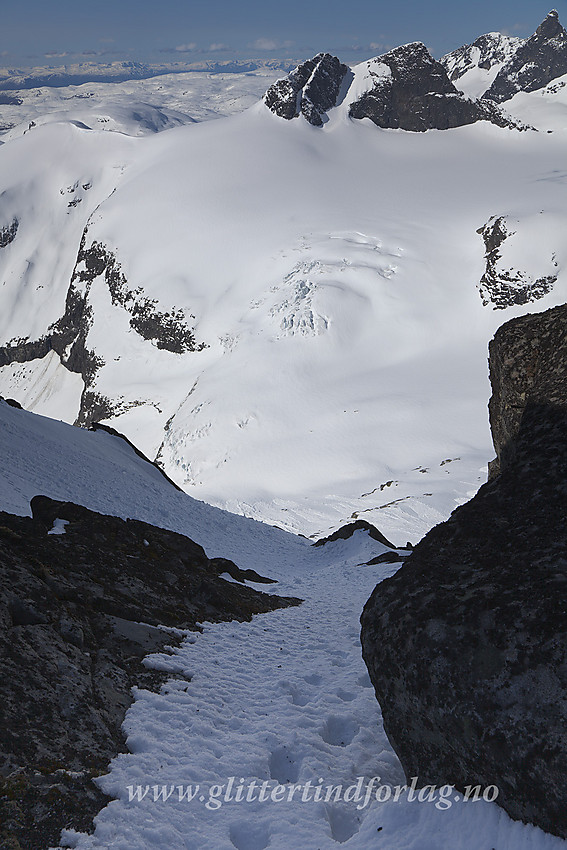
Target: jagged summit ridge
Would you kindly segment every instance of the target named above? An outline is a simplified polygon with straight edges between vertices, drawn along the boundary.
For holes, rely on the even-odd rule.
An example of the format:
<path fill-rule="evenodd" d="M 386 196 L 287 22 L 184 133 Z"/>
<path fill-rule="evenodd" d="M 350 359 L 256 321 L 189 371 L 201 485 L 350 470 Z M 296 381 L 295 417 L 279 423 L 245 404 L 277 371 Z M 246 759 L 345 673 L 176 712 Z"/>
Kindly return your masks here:
<path fill-rule="evenodd" d="M 424 131 L 430 129 L 447 129 L 473 123 L 480 120 L 487 120 L 500 126 L 514 126 L 510 119 L 498 110 L 486 109 L 486 105 L 463 96 L 451 82 L 443 65 L 435 60 L 422 42 L 415 42 L 397 48 L 372 61 L 387 71 L 377 76 L 375 67 L 373 85 L 350 104 L 349 116 L 356 119 L 369 118 L 380 127 L 413 131 Z M 369 77 L 374 73 L 369 67 Z"/>
<path fill-rule="evenodd" d="M 520 91 L 530 92 L 543 88 L 552 80 L 567 73 L 567 33 L 561 24 L 557 10 L 551 10 L 530 39 L 522 43 L 500 70 L 489 89 L 485 93 L 483 97 L 498 103 L 508 100 Z"/>
<path fill-rule="evenodd" d="M 338 105 L 345 87 L 344 82 L 348 83 L 344 104 L 350 118 L 357 119 L 368 118 L 381 128 L 420 131 L 431 129 L 447 129 L 486 120 L 501 126 L 516 126 L 494 106 L 464 97 L 451 82 L 443 65 L 433 58 L 423 43 L 414 42 L 396 48 L 383 55 L 355 66 L 348 80 L 349 69 L 331 54 L 320 54 L 299 66 L 286 78 L 278 81 L 269 88 L 265 97 L 265 103 L 277 116 L 290 120 L 302 114 L 312 125 L 323 126 L 325 113 Z"/>
<path fill-rule="evenodd" d="M 280 117 L 290 120 L 302 114 L 313 126 L 323 125 L 323 117 L 328 110 L 336 105 L 343 80 L 348 71 L 348 67 L 342 64 L 339 59 L 328 53 L 321 53 L 295 68 L 287 78 L 277 81 L 268 89 L 264 100 L 267 107 Z"/>

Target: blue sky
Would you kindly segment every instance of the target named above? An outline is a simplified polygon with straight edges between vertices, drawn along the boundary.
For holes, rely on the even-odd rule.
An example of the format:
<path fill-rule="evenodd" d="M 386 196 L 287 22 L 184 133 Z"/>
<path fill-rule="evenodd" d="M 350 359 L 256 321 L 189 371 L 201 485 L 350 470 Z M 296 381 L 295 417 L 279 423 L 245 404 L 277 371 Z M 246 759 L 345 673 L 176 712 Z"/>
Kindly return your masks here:
<path fill-rule="evenodd" d="M 63 64 L 75 61 L 129 59 L 140 61 L 198 61 L 204 58 L 306 58 L 321 50 L 333 52 L 346 61 L 377 54 L 405 42 L 423 40 L 434 55 L 438 56 L 489 31 L 497 30 L 520 36 L 530 35 L 552 7 L 547 0 L 493 0 L 477 0 L 473 3 L 407 1 L 396 5 L 377 0 L 184 0 L 19 0 L 15 3 L 3 4 L 0 34 L 0 65 L 27 66 L 42 64 Z M 563 23 L 567 23 L 567 0 L 557 0 L 556 5 Z"/>

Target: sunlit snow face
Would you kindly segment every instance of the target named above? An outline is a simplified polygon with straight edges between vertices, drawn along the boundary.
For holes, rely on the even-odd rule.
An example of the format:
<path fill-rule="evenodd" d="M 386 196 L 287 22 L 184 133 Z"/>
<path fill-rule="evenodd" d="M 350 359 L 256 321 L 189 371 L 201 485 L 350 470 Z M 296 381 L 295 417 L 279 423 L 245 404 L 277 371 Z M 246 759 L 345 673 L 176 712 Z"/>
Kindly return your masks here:
<path fill-rule="evenodd" d="M 492 451 L 487 420 L 486 343 L 500 322 L 529 306 L 494 311 L 492 301 L 483 306 L 478 288 L 486 267 L 485 246 L 478 232 L 491 218 L 505 215 L 516 234 L 504 247 L 499 269 L 515 268 L 527 280 L 558 273 L 555 285 L 540 302 L 543 308 L 563 299 L 563 159 L 557 134 L 517 133 L 484 125 L 426 134 L 381 131 L 368 121 L 354 122 L 348 117 L 349 94 L 321 129 L 276 118 L 261 103 L 239 116 L 137 138 L 60 122 L 34 128 L 0 147 L 0 169 L 5 189 L 0 199 L 0 231 L 18 221 L 16 237 L 0 251 L 6 308 L 1 315 L 4 341 L 41 339 L 63 314 L 81 240 L 103 244 L 116 261 L 133 296 L 128 308 L 114 300 L 102 273 L 89 290 L 85 345 L 99 361 L 88 389 L 113 412 L 115 425 L 165 466 L 177 482 L 206 499 L 311 534 L 353 515 L 372 519 L 387 530 L 403 528 L 406 539 L 419 536 L 479 486 Z M 53 350 L 47 355 L 0 369 L 0 391 L 37 410 L 74 421 L 83 403 L 84 376 L 64 367 Z M 130 323 L 137 300 L 151 302 L 160 315 L 182 310 L 203 349 L 178 355 L 141 336 Z M 552 100 L 554 116 L 566 89 L 517 97 L 509 107 L 538 114 L 542 127 Z M 380 62 L 365 62 L 355 70 L 352 92 L 373 74 L 386 72 Z M 538 221 L 545 222 L 543 236 L 531 238 Z M 166 94 L 173 104 L 175 84 L 168 78 Z"/>

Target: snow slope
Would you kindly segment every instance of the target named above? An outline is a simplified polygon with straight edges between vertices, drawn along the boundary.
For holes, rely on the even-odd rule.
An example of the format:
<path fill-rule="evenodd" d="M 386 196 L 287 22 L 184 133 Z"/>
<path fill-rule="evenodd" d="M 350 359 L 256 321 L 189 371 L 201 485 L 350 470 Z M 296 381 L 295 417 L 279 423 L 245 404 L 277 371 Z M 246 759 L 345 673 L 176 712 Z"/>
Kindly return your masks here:
<path fill-rule="evenodd" d="M 39 127 L 0 146 L 0 231 L 17 218 L 20 226 L 14 240 L 0 251 L 1 293 L 0 342 L 40 339 L 62 314 L 84 227 L 85 247 L 101 244 L 118 265 L 133 298 L 151 299 L 162 314 L 178 311 L 193 330 L 199 350 L 177 353 L 141 336 L 131 325 L 131 306 L 116 303 L 101 272 L 86 295 L 86 345 L 99 359 L 90 390 L 108 402 L 108 419 L 153 458 L 188 492 L 209 502 L 307 534 L 323 533 L 354 515 L 373 521 L 399 544 L 414 541 L 478 488 L 492 453 L 486 410 L 489 392 L 486 364 L 487 342 L 502 321 L 529 310 L 543 309 L 566 301 L 565 253 L 564 130 L 549 134 L 502 129 L 483 123 L 448 131 L 382 131 L 369 122 L 348 119 L 348 105 L 366 83 L 369 63 L 355 69 L 353 86 L 322 128 L 277 118 L 260 103 L 241 114 L 137 138 L 60 123 Z M 493 216 L 506 215 L 524 235 L 508 248 L 505 261 L 521 266 L 527 256 L 530 276 L 553 262 L 558 281 L 542 301 L 497 311 L 483 304 L 477 288 L 484 269 L 484 243 L 477 231 Z M 81 384 L 38 357 L 32 361 L 0 368 L 0 392 L 72 423 L 82 409 Z M 546 244 L 541 246 L 531 222 L 544 215 Z M 532 100 L 543 122 L 548 102 Z M 87 269 L 82 262 L 75 269 L 76 281 Z"/>
<path fill-rule="evenodd" d="M 554 80 L 543 88 L 533 92 L 519 92 L 505 104 L 506 111 L 523 122 L 541 130 L 566 132 L 567 128 L 567 74 Z"/>
<path fill-rule="evenodd" d="M 0 401 L 0 443 L 5 469 L 0 485 L 0 508 L 23 515 L 29 512 L 29 498 L 38 493 L 79 502 L 95 510 L 148 521 L 189 535 L 205 546 L 208 555 L 233 557 L 241 567 L 253 567 L 278 579 L 275 592 L 292 593 L 306 599 L 300 607 L 257 617 L 250 623 L 205 624 L 203 634 L 189 633 L 180 648 L 149 657 L 146 663 L 172 674 L 158 695 L 139 689 L 125 722 L 130 753 L 119 755 L 99 784 L 115 798 L 98 816 L 93 837 L 65 831 L 61 846 L 113 850 L 262 850 L 266 848 L 325 850 L 341 845 L 359 850 L 381 846 L 403 850 L 477 850 L 483 846 L 507 850 L 560 850 L 566 843 L 535 828 L 511 821 L 494 803 L 457 801 L 452 791 L 420 803 L 401 790 L 399 800 L 378 803 L 373 795 L 364 803 L 369 781 L 374 777 L 383 797 L 405 783 L 399 765 L 383 732 L 378 706 L 360 655 L 358 616 L 374 584 L 391 573 L 392 566 L 359 566 L 385 548 L 359 531 L 349 540 L 314 548 L 303 538 L 202 504 L 174 489 L 154 467 L 141 460 L 125 442 L 102 431 L 90 432 L 12 408 Z M 233 800 L 239 787 L 250 794 L 251 802 Z M 184 795 L 199 784 L 194 800 L 179 799 L 178 785 Z M 328 802 L 313 800 L 316 789 L 325 794 L 333 786 Z M 301 785 L 290 801 L 290 784 Z M 258 800 L 261 788 L 270 799 Z M 226 787 L 233 776 L 232 796 Z"/>

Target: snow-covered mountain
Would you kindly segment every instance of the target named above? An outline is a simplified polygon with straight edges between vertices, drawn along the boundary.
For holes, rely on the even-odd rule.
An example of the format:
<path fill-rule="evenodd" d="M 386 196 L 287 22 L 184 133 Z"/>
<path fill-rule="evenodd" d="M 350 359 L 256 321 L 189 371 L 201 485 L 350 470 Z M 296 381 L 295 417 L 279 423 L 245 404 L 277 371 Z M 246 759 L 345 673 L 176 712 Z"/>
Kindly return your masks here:
<path fill-rule="evenodd" d="M 451 81 L 472 97 L 480 97 L 490 86 L 498 73 L 525 40 L 520 38 L 509 36 L 496 32 L 480 35 L 472 44 L 463 46 L 445 55 L 440 59 L 440 63 L 444 66 Z"/>
<path fill-rule="evenodd" d="M 521 44 L 499 71 L 489 89 L 485 93 L 483 97 L 499 103 L 508 100 L 519 91 L 532 92 L 542 88 L 555 79 L 567 73 L 567 33 L 560 23 L 557 11 L 552 10 L 531 37 L 525 43 Z"/>
<path fill-rule="evenodd" d="M 553 80 L 567 74 L 567 33 L 560 23 L 558 11 L 551 10 L 532 36 L 526 40 L 492 32 L 481 36 L 470 45 L 465 45 L 443 56 L 440 61 L 453 81 L 470 97 L 481 97 L 499 103 L 506 102 L 519 92 L 531 92 L 542 89 Z"/>
<path fill-rule="evenodd" d="M 328 118 L 328 109 L 347 104 L 349 117 L 355 119 L 368 118 L 380 128 L 416 131 L 452 128 L 484 120 L 503 126 L 515 126 L 513 120 L 489 103 L 463 97 L 450 81 L 443 66 L 434 60 L 424 44 L 416 42 L 395 49 L 381 56 L 363 63 L 351 70 L 329 54 L 320 54 L 299 66 L 287 78 L 272 85 L 266 94 L 265 103 L 277 116 L 291 120 L 300 114 L 313 126 L 322 126 Z"/>
<path fill-rule="evenodd" d="M 479 487 L 492 451 L 485 407 L 489 392 L 485 363 L 487 341 L 505 318 L 566 301 L 564 134 L 519 130 L 493 103 L 485 107 L 458 94 L 441 66 L 417 43 L 351 68 L 319 56 L 277 87 L 295 108 L 287 121 L 261 101 L 241 114 L 136 138 L 64 120 L 34 127 L 0 146 L 0 364 L 0 392 L 41 413 L 86 424 L 103 419 L 128 436 L 188 492 L 215 504 L 309 534 L 324 531 L 354 516 L 372 520 L 399 544 L 418 537 Z M 530 125 L 546 127 L 549 99 L 530 93 Z M 494 221 L 506 221 L 506 239 L 493 246 L 486 234 Z M 410 113 L 420 119 L 419 134 L 401 129 Z M 426 92 L 415 68 L 427 68 Z M 563 88 L 552 97 L 563 103 Z"/>

